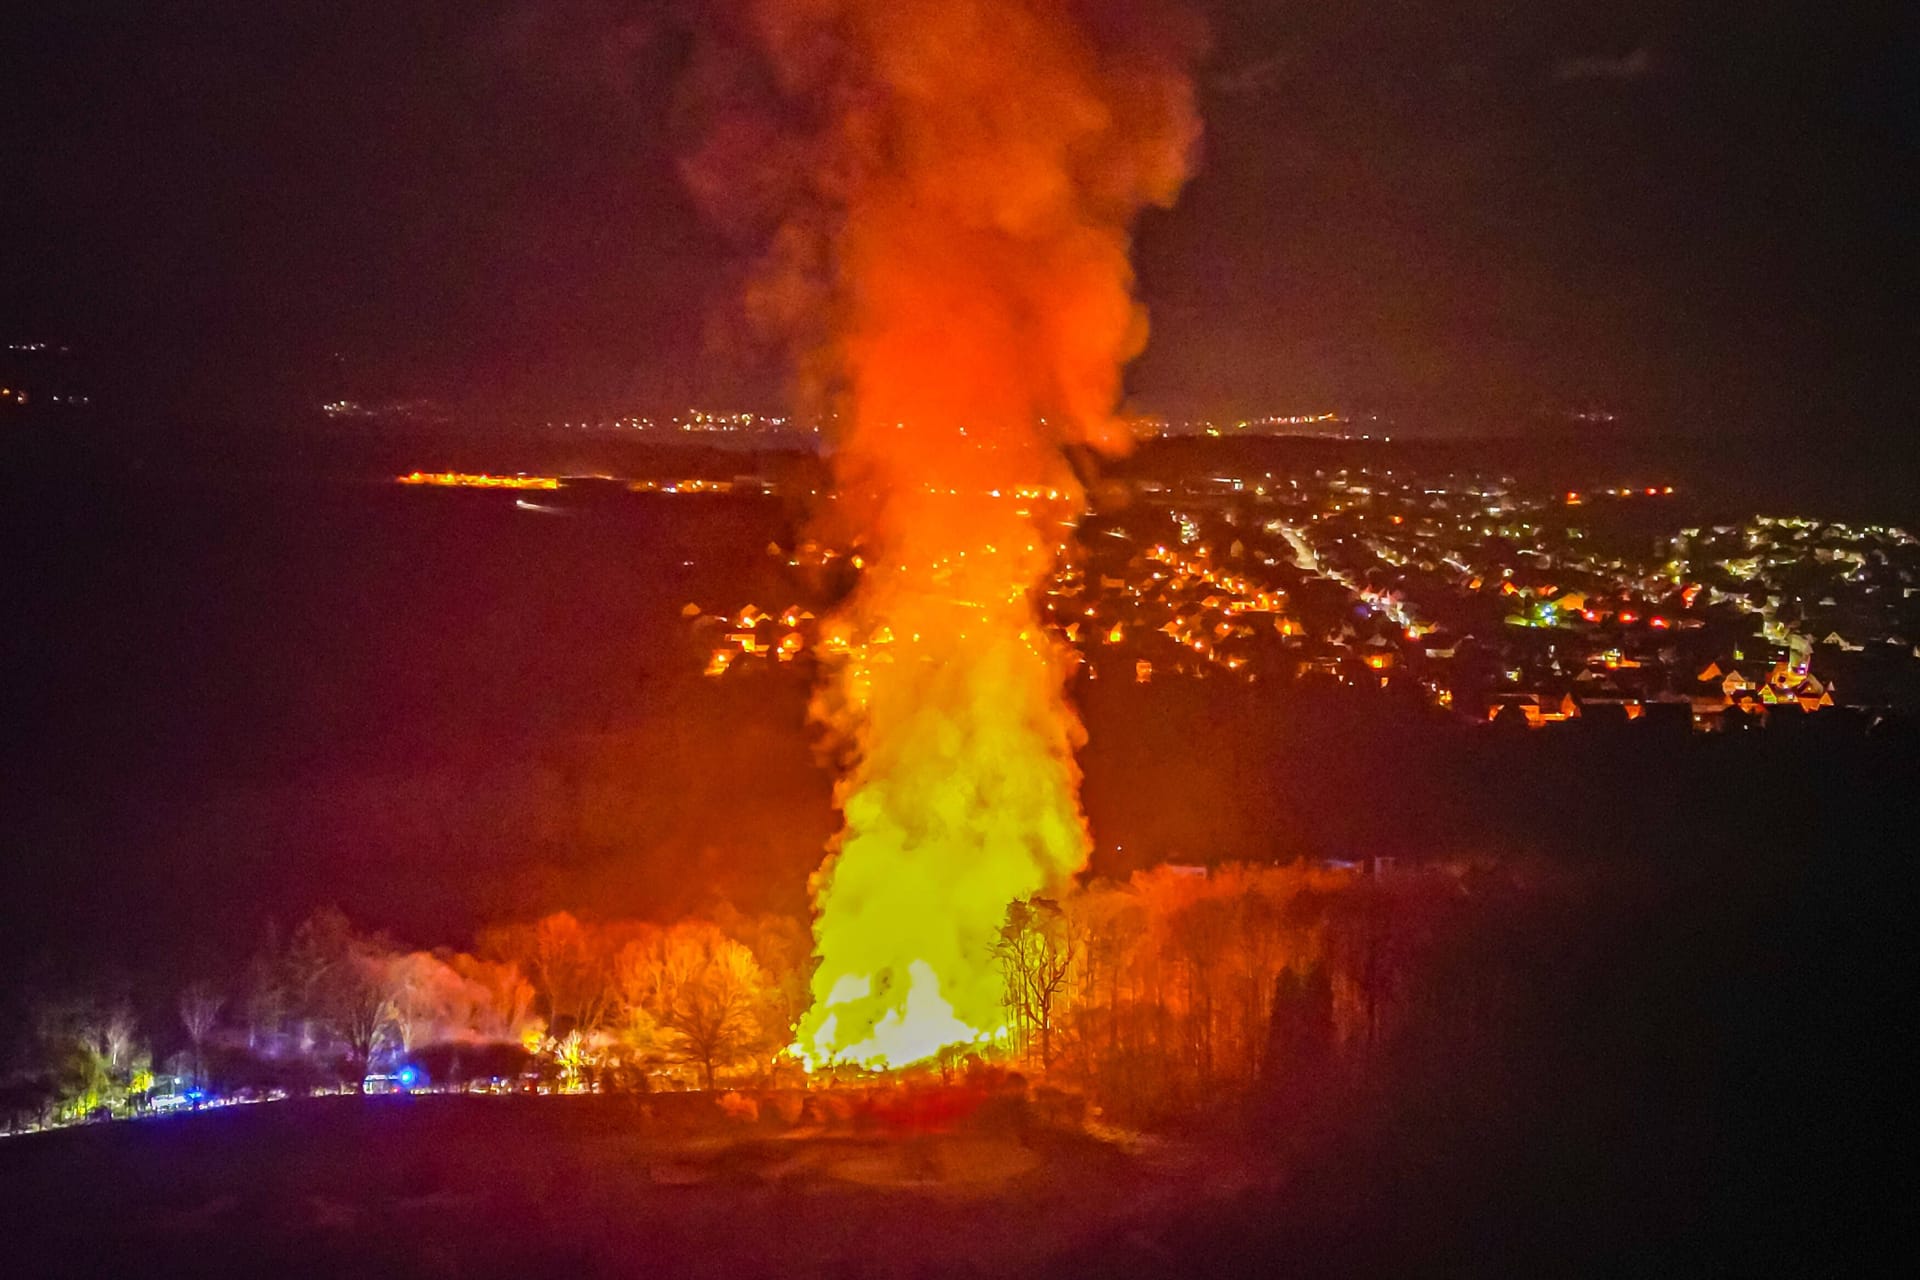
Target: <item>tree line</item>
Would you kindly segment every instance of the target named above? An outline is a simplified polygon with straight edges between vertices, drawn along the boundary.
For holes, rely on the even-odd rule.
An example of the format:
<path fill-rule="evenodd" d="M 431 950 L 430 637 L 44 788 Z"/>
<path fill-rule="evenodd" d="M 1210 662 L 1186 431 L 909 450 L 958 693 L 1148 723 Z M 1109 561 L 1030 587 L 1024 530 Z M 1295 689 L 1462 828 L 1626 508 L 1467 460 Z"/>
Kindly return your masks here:
<path fill-rule="evenodd" d="M 44 1002 L 33 1023 L 31 1049 L 5 1084 L 5 1117 L 16 1125 L 139 1111 L 160 1088 L 216 1094 L 349 1088 L 407 1069 L 418 1079 L 456 1085 L 483 1079 L 564 1090 L 761 1087 L 801 1083 L 800 1066 L 785 1052 L 807 1003 L 814 957 L 806 922 L 782 915 L 750 916 L 726 908 L 668 924 L 586 920 L 564 911 L 481 930 L 470 951 L 408 949 L 325 908 L 283 935 L 271 930 L 232 982 L 197 981 L 179 993 L 170 1026 L 143 1026 L 125 1001 Z M 1120 1115 L 1149 1118 L 1283 1081 L 1317 1063 L 1366 1055 L 1421 999 L 1420 968 L 1473 892 L 1470 877 L 1439 869 L 1379 875 L 1298 863 L 1283 866 L 1155 867 L 1121 881 L 1098 880 L 1012 903 L 989 957 L 1002 974 L 1009 1038 L 992 1053 L 1005 1065 L 1083 1094 Z M 950 1072 L 968 1053 L 953 1051 L 936 1067 Z M 173 1050 L 156 1066 L 154 1043 Z"/>

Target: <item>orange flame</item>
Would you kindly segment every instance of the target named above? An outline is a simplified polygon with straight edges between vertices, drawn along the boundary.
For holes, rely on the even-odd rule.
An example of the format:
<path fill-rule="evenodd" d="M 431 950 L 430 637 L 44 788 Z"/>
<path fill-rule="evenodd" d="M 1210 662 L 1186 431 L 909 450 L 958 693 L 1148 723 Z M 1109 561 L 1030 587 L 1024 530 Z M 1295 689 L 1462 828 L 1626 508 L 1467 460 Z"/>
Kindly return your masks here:
<path fill-rule="evenodd" d="M 1033 593 L 1060 553 L 1059 535 L 1083 504 L 1068 448 L 1117 453 L 1130 435 L 1115 413 L 1122 367 L 1144 344 L 1145 318 L 1132 296 L 1128 228 L 1140 207 L 1174 200 L 1198 132 L 1186 66 L 1194 42 L 1128 5 L 1036 0 L 745 0 L 741 42 L 764 62 L 773 86 L 767 112 L 722 114 L 689 172 L 695 191 L 717 204 L 757 185 L 773 188 L 781 221 L 748 308 L 793 339 L 802 388 L 833 410 L 837 518 L 864 544 L 863 580 L 828 631 L 844 634 L 812 709 L 840 743 L 842 829 L 814 882 L 818 967 L 796 1050 L 809 1065 L 840 1061 L 892 1068 L 1005 1036 L 1001 982 L 989 952 L 1010 901 L 1053 885 L 1083 866 L 1090 845 L 1078 799 L 1080 724 L 1062 694 L 1063 665 L 1037 618 Z"/>

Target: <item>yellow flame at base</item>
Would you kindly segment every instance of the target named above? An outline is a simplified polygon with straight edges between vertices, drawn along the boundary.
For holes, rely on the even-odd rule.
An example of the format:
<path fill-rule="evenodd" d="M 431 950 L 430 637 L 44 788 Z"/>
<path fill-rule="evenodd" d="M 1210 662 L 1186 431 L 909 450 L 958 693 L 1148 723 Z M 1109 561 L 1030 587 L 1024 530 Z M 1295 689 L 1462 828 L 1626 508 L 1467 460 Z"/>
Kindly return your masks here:
<path fill-rule="evenodd" d="M 917 505 L 909 552 L 870 571 L 842 616 L 864 637 L 849 646 L 818 693 L 814 715 L 843 733 L 854 750 L 835 795 L 846 822 L 831 857 L 816 879 L 818 968 L 813 981 L 814 1005 L 801 1023 L 796 1051 L 812 1067 L 840 1062 L 887 1070 L 926 1060 L 954 1047 L 987 1047 L 1006 1036 L 1004 985 L 993 951 L 1009 902 L 1057 885 L 1083 865 L 1090 846 L 1078 800 L 1078 721 L 1063 697 L 1061 659 L 1036 616 L 1032 589 L 1058 553 L 1021 516 L 983 511 L 980 503 L 951 499 Z"/>
<path fill-rule="evenodd" d="M 849 1044 L 838 1043 L 840 1014 L 849 1006 L 872 997 L 872 983 L 869 977 L 844 976 L 821 1008 L 810 1045 L 795 1044 L 794 1050 L 807 1070 L 842 1062 L 883 1070 L 928 1060 L 951 1048 L 988 1042 L 994 1035 L 961 1022 L 940 992 L 939 975 L 924 961 L 913 961 L 908 965 L 909 987 L 903 1002 L 886 1010 L 862 1040 Z"/>

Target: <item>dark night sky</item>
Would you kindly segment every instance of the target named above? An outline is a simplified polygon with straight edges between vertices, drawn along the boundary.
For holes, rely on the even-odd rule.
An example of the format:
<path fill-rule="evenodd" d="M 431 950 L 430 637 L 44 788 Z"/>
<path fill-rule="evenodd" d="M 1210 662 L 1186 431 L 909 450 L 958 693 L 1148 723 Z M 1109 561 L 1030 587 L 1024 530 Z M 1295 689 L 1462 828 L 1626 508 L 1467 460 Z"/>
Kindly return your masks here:
<path fill-rule="evenodd" d="M 1916 143 L 1913 34 L 1836 4 L 1558 3 L 1212 0 L 1213 55 L 1203 72 L 1207 152 L 1182 206 L 1143 225 L 1138 260 L 1156 337 L 1131 382 L 1146 407 L 1214 412 L 1343 404 L 1459 427 L 1510 422 L 1540 406 L 1605 404 L 1646 426 L 1725 436 L 1759 425 L 1908 443 L 1920 283 L 1907 209 Z M 687 7 L 608 0 L 213 0 L 173 4 L 89 0 L 30 6 L 7 19 L 0 75 L 0 335 L 75 342 L 107 395 L 238 409 L 353 394 L 425 394 L 533 414 L 590 406 L 767 403 L 775 379 L 717 336 L 739 263 L 694 211 L 674 176 L 674 84 L 688 54 Z"/>

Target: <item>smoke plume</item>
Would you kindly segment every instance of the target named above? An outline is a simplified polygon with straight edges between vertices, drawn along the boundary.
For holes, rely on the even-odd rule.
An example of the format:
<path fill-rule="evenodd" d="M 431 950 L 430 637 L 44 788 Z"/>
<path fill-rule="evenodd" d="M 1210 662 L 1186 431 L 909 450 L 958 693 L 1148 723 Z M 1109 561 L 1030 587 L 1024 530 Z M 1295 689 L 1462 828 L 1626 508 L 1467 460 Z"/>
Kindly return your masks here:
<path fill-rule="evenodd" d="M 1187 173 L 1198 130 L 1188 69 L 1196 49 L 1192 29 L 1164 10 L 1095 0 L 744 0 L 727 10 L 697 79 L 698 140 L 686 177 L 703 204 L 730 224 L 764 234 L 766 249 L 746 294 L 749 316 L 788 343 L 802 399 L 830 422 L 836 493 L 824 518 L 861 547 L 864 578 L 830 628 L 836 651 L 814 710 L 845 746 L 836 794 L 844 825 L 814 883 L 819 971 L 798 1047 L 806 1059 L 896 1066 L 1003 1034 L 1006 1018 L 990 950 L 1009 901 L 1051 887 L 1083 866 L 1090 847 L 1078 798 L 1078 721 L 1063 695 L 1061 659 L 1039 622 L 1034 600 L 1084 502 L 1071 457 L 1120 452 L 1130 437 L 1116 414 L 1122 368 L 1146 340 L 1128 256 L 1131 221 L 1144 206 L 1171 204 Z"/>

